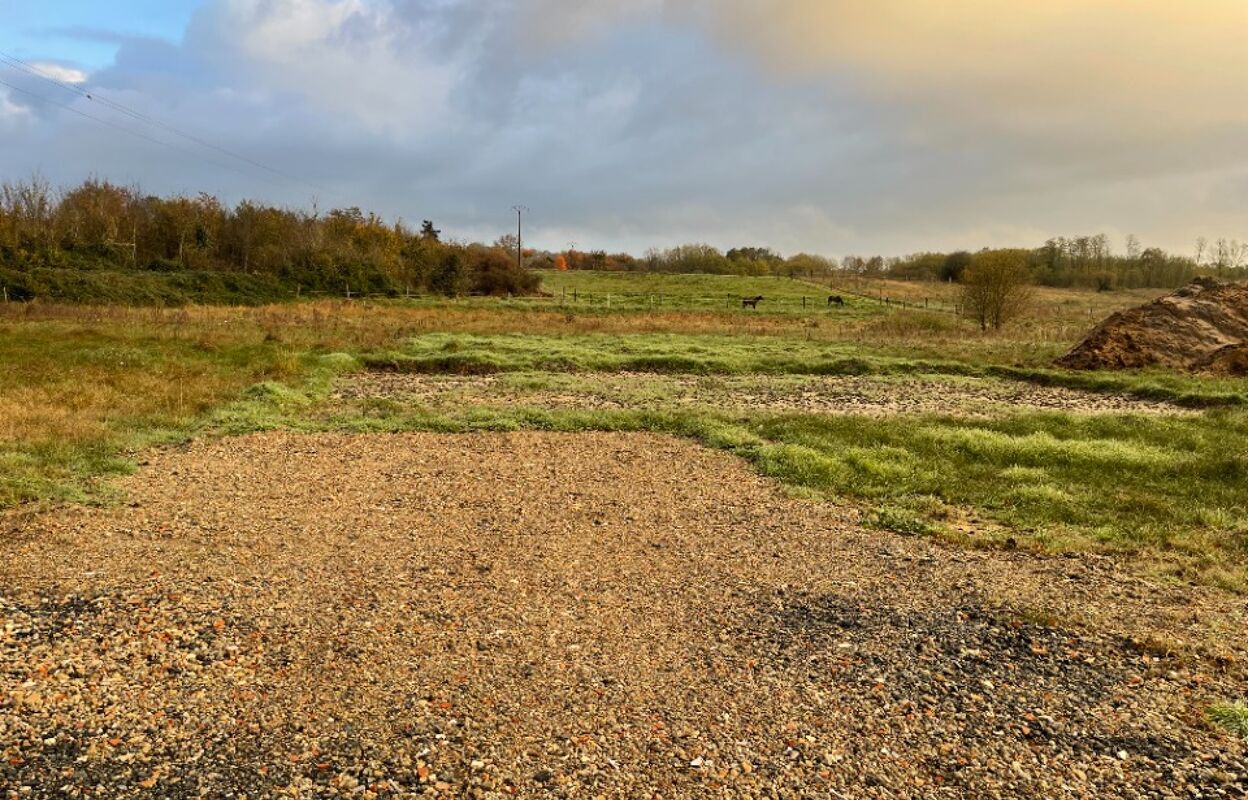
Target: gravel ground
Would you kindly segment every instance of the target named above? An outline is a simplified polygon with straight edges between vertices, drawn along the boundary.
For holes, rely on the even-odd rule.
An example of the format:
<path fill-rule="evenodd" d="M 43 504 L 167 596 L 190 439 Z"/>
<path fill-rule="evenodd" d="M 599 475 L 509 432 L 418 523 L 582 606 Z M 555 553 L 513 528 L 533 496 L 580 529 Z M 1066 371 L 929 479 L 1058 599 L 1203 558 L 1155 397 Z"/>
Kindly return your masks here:
<path fill-rule="evenodd" d="M 1085 413 L 1149 413 L 1182 414 L 1195 412 L 1162 402 L 1001 380 L 957 377 L 931 378 L 884 378 L 872 376 L 703 376 L 632 373 L 596 373 L 590 382 L 579 376 L 566 379 L 568 385 L 561 388 L 531 388 L 525 375 L 446 376 L 376 372 L 354 375 L 340 382 L 333 395 L 334 400 L 354 401 L 380 398 L 431 405 L 452 405 L 467 402 L 519 402 L 546 407 L 612 409 L 682 405 L 708 405 L 720 408 L 825 414 L 847 413 L 883 416 L 901 413 L 936 413 L 979 417 L 1007 410 L 1058 410 Z"/>
<path fill-rule="evenodd" d="M 0 797 L 648 797 L 1241 797 L 1248 793 L 1248 745 L 1202 722 L 1208 701 L 1243 696 L 1245 600 L 1210 589 L 1149 585 L 1102 557 L 1039 558 L 1019 552 L 967 551 L 858 527 L 851 511 L 789 497 L 731 456 L 673 438 L 640 434 L 304 435 L 273 432 L 157 452 L 139 473 L 121 482 L 129 503 L 111 508 L 67 508 L 0 518 Z"/>

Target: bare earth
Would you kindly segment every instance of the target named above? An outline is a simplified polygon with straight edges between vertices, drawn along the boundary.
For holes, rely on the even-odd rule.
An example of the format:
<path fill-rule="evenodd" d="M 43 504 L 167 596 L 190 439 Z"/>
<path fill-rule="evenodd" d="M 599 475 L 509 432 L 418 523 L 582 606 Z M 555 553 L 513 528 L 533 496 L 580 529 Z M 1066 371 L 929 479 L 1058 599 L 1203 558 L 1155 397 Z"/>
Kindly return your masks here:
<path fill-rule="evenodd" d="M 616 797 L 1239 797 L 1248 791 L 1248 746 L 1202 722 L 1207 702 L 1244 696 L 1245 601 L 1215 590 L 1155 586 L 1123 574 L 1106 557 L 1038 558 L 1017 552 L 974 552 L 860 528 L 849 511 L 789 497 L 734 458 L 673 438 L 638 434 L 300 435 L 281 433 L 229 439 L 161 453 L 123 485 L 129 504 L 0 517 L 0 791 L 11 797 Z"/>
<path fill-rule="evenodd" d="M 1088 370 L 1136 368 L 1157 365 L 1230 375 L 1248 375 L 1248 284 L 1222 282 L 1203 276 L 1170 294 L 1139 306 L 1115 313 L 1100 324 L 1080 343 L 1058 360 L 1058 364 L 1071 368 Z"/>
<path fill-rule="evenodd" d="M 849 414 L 884 416 L 902 413 L 930 413 L 981 417 L 1000 412 L 1057 410 L 1093 414 L 1123 413 L 1182 414 L 1196 413 L 1171 404 L 1123 396 L 1032 385 L 1017 381 L 943 376 L 939 378 L 856 376 L 703 376 L 615 373 L 596 373 L 590 378 L 568 376 L 566 388 L 529 387 L 524 375 L 447 376 L 375 372 L 352 375 L 339 383 L 332 398 L 341 402 L 380 399 L 437 406 L 489 402 L 508 404 L 522 403 L 549 408 L 617 409 L 697 406 L 786 413 Z"/>

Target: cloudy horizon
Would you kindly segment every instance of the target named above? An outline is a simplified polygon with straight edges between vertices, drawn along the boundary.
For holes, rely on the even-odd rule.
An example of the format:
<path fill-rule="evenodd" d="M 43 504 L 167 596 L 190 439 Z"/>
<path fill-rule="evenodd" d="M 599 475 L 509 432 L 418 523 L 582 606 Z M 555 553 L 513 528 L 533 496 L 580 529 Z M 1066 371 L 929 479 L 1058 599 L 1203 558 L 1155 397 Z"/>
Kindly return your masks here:
<path fill-rule="evenodd" d="M 94 175 L 162 194 L 206 191 L 232 203 L 248 198 L 281 204 L 359 207 L 413 223 L 428 217 L 451 236 L 489 240 L 512 229 L 516 202 L 530 207 L 526 238 L 533 245 L 633 251 L 694 241 L 833 256 L 1038 245 L 1051 236 L 1107 233 L 1119 251 L 1126 236 L 1189 255 L 1196 237 L 1248 239 L 1248 97 L 1242 76 L 1248 64 L 1248 9 L 1238 0 L 1204 0 L 1198 9 L 1153 0 L 1064 0 L 1024 6 L 979 0 L 938 3 L 913 0 L 718 0 L 136 0 L 108 5 L 75 0 L 41 5 L 0 0 L 9 25 L 0 49 L 62 84 L 40 79 L 11 61 L 0 68 L 0 177 L 15 181 L 37 172 L 60 185 Z M 211 144 L 211 148 L 172 133 L 171 127 Z"/>

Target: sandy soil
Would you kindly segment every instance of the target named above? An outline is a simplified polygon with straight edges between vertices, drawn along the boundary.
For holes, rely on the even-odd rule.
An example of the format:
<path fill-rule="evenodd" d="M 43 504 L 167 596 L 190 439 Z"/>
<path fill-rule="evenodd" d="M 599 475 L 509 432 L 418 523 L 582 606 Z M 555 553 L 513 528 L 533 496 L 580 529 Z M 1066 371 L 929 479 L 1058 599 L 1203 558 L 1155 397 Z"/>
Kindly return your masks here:
<path fill-rule="evenodd" d="M 1058 364 L 1075 369 L 1130 369 L 1158 365 L 1179 369 L 1190 369 L 1226 375 L 1248 376 L 1248 284 L 1201 277 L 1172 293 L 1142 305 L 1115 313 L 1094 328 L 1085 339 L 1058 360 Z"/>
<path fill-rule="evenodd" d="M 300 435 L 254 435 L 160 453 L 122 485 L 130 502 L 111 508 L 67 508 L 0 518 L 0 797 L 513 797 L 1236 797 L 1248 791 L 1247 745 L 1202 722 L 1208 701 L 1243 696 L 1245 601 L 1210 589 L 1155 586 L 1122 574 L 1104 557 L 1039 558 L 1018 552 L 970 552 L 861 528 L 844 508 L 789 498 L 738 460 L 673 438 L 636 434 Z"/>
<path fill-rule="evenodd" d="M 520 375 L 447 376 L 389 373 L 361 373 L 341 380 L 332 399 L 351 401 L 382 399 L 437 406 L 464 403 L 521 403 L 545 407 L 611 409 L 701 405 L 742 410 L 828 414 L 857 414 L 884 416 L 900 413 L 934 413 L 967 416 L 984 416 L 1011 410 L 1037 411 L 1056 410 L 1093 414 L 1104 413 L 1182 414 L 1195 412 L 1162 402 L 991 379 L 957 378 L 884 378 L 869 376 L 705 376 L 611 373 L 596 374 L 580 388 L 554 389 L 526 388 Z"/>

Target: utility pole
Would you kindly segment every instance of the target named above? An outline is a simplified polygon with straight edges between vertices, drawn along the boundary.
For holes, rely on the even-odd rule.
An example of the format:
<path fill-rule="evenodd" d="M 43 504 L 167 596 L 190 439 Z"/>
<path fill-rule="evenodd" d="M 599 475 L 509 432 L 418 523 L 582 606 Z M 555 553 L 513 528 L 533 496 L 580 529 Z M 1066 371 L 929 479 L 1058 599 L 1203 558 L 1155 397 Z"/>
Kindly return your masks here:
<path fill-rule="evenodd" d="M 522 250 L 522 217 L 523 213 L 529 210 L 525 205 L 517 205 L 512 207 L 517 214 L 517 267 L 523 269 Z"/>

